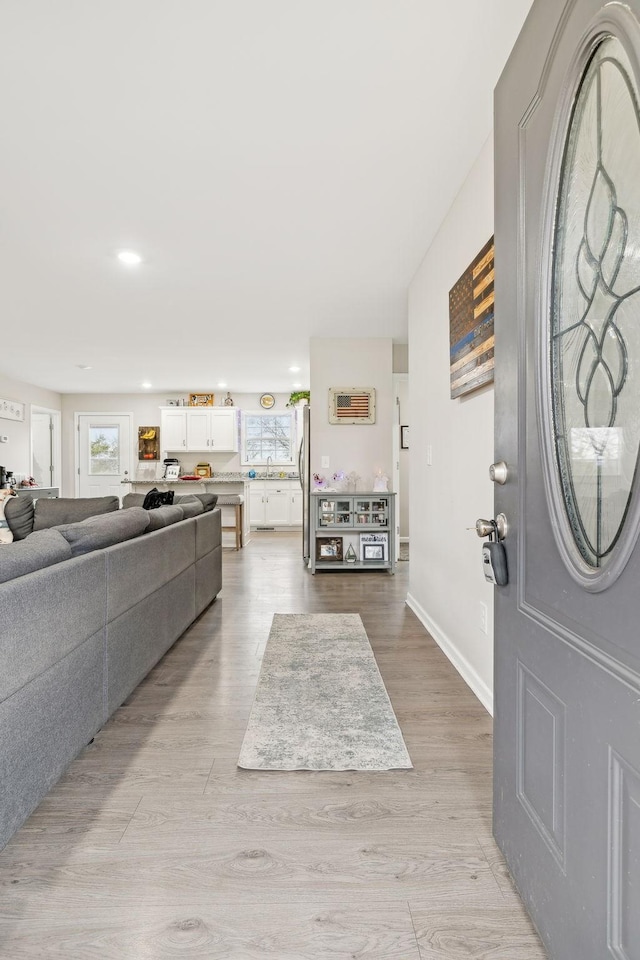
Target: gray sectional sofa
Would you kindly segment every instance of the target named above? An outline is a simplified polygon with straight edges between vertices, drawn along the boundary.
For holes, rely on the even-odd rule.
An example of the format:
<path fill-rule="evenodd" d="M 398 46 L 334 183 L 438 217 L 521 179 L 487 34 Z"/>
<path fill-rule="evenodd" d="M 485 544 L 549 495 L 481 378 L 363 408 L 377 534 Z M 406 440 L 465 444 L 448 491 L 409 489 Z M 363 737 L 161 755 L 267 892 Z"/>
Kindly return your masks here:
<path fill-rule="evenodd" d="M 0 849 L 21 825 L 72 761 L 160 658 L 217 595 L 222 585 L 221 510 L 179 504 L 150 511 L 135 506 L 70 523 L 61 500 L 36 502 L 33 531 L 16 542 L 0 547 Z M 55 525 L 46 525 L 46 510 L 54 514 Z M 43 504 L 38 528 L 38 502 Z"/>

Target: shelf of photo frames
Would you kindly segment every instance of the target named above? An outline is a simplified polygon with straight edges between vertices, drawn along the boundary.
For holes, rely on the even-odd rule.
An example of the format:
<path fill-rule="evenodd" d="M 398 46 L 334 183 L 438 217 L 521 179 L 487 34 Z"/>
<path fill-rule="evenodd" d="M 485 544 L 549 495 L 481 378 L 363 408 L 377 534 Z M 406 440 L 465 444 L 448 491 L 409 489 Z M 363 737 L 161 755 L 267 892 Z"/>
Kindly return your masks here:
<path fill-rule="evenodd" d="M 393 573 L 395 569 L 394 540 L 395 493 L 364 493 L 349 495 L 319 491 L 314 491 L 311 496 L 311 520 L 313 527 L 313 543 L 310 561 L 311 572 L 318 570 L 386 570 Z"/>

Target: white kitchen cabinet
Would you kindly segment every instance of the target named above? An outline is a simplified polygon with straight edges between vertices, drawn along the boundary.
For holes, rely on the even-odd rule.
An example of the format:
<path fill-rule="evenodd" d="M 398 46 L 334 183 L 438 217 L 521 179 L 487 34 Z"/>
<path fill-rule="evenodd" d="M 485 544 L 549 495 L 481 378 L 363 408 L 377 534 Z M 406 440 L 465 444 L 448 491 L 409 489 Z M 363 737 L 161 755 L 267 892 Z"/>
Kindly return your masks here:
<path fill-rule="evenodd" d="M 186 421 L 187 411 L 183 409 L 168 408 L 161 410 L 161 426 L 160 439 L 161 449 L 167 452 L 186 451 Z"/>
<path fill-rule="evenodd" d="M 236 412 L 234 408 L 198 408 L 186 409 L 162 408 L 161 413 L 161 448 L 168 452 L 182 451 L 191 452 L 238 452 L 238 438 Z"/>
<path fill-rule="evenodd" d="M 302 493 L 298 480 L 282 479 L 278 478 L 274 480 L 252 480 L 250 487 L 250 522 L 253 529 L 264 527 L 277 527 L 300 526 L 302 522 Z"/>

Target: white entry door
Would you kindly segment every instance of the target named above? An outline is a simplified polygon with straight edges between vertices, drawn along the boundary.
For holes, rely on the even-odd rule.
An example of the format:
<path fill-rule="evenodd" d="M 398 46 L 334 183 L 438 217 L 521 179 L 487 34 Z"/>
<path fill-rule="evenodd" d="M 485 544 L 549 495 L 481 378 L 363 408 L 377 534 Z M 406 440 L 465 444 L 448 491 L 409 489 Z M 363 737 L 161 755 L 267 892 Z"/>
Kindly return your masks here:
<path fill-rule="evenodd" d="M 78 497 L 123 496 L 122 481 L 131 477 L 132 445 L 131 447 L 132 414 L 78 414 L 77 419 L 78 451 L 77 465 L 78 489 Z"/>

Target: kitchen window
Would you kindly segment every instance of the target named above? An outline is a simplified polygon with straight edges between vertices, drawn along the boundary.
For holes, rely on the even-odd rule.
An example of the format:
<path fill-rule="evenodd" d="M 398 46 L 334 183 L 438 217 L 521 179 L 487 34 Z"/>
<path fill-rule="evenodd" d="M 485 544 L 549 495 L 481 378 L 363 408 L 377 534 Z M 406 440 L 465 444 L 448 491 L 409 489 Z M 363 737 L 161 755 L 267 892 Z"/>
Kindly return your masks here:
<path fill-rule="evenodd" d="M 242 412 L 242 464 L 260 464 L 273 463 L 290 465 L 294 463 L 295 447 L 295 413 L 282 413 L 276 414 L 256 412 L 256 413 Z"/>

